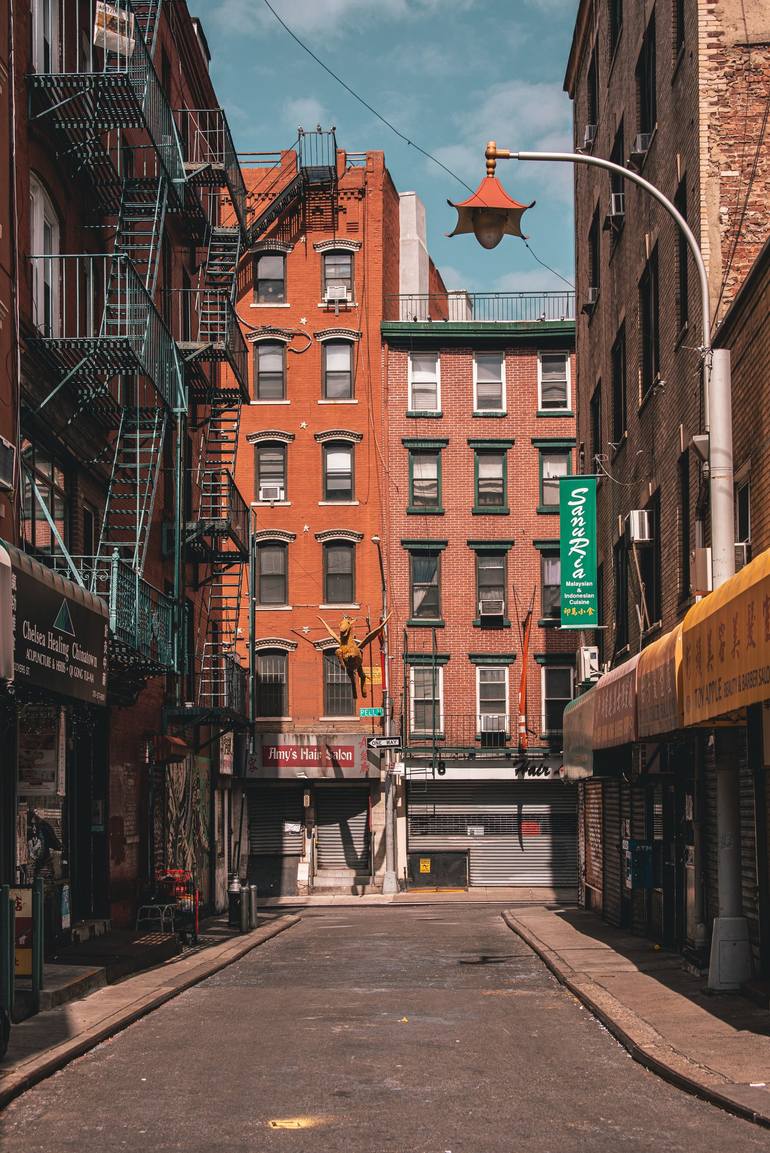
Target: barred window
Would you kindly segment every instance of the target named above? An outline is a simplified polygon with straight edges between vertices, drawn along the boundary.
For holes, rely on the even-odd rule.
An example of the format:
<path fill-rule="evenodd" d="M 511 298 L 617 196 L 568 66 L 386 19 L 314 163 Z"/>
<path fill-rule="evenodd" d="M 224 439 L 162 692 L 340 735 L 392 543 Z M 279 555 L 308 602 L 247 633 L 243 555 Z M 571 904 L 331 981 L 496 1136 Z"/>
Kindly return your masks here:
<path fill-rule="evenodd" d="M 338 716 L 347 717 L 355 715 L 355 702 L 353 696 L 352 686 L 345 670 L 332 650 L 324 653 L 323 659 L 324 665 L 324 715 L 331 717 Z"/>
<path fill-rule="evenodd" d="M 288 715 L 287 652 L 280 650 L 264 650 L 257 653 L 257 715 L 261 717 L 282 717 Z"/>

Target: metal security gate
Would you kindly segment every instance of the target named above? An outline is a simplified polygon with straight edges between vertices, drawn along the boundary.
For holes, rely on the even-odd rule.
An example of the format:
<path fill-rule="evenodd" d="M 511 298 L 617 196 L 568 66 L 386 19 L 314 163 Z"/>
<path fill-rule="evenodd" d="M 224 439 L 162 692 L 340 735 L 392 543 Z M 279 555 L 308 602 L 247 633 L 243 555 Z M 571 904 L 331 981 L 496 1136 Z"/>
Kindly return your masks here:
<path fill-rule="evenodd" d="M 621 873 L 621 840 L 620 783 L 616 780 L 605 780 L 603 784 L 604 834 L 603 852 L 604 862 L 603 912 L 606 918 L 611 924 L 620 925 L 622 920 Z"/>
<path fill-rule="evenodd" d="M 350 869 L 359 872 L 369 871 L 369 787 L 338 787 L 333 785 L 316 789 L 315 796 L 318 866 L 323 869 Z"/>
<path fill-rule="evenodd" d="M 557 782 L 553 784 L 507 781 L 492 783 L 458 782 L 422 782 L 408 787 L 408 848 L 410 852 L 464 850 L 469 853 L 469 882 L 471 886 L 518 885 L 577 886 L 577 799 L 575 786 Z"/>
<path fill-rule="evenodd" d="M 249 837 L 249 853 L 253 856 L 265 855 L 276 856 L 301 855 L 303 850 L 303 806 L 301 789 L 287 789 L 255 788 L 248 791 Z"/>
<path fill-rule="evenodd" d="M 585 870 L 584 882 L 586 889 L 585 903 L 587 908 L 602 910 L 603 871 L 603 825 L 602 782 L 598 780 L 587 780 L 584 784 L 583 835 Z"/>

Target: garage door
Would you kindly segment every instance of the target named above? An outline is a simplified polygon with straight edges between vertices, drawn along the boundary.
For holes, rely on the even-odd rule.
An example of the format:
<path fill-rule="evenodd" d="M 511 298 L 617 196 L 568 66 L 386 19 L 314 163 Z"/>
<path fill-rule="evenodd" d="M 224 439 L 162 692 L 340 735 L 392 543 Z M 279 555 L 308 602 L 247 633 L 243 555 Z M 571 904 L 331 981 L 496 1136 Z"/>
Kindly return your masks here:
<path fill-rule="evenodd" d="M 369 867 L 369 788 L 331 787 L 318 788 L 315 793 L 318 864 L 320 868 L 346 868 L 358 871 L 367 871 Z"/>
<path fill-rule="evenodd" d="M 301 789 L 257 789 L 249 789 L 248 798 L 249 830 L 249 850 L 251 855 L 267 855 L 274 856 L 301 855 L 303 850 L 303 806 Z"/>
<path fill-rule="evenodd" d="M 408 834 L 410 851 L 468 850 L 469 856 L 470 885 L 512 885 L 575 886 L 577 882 L 577 803 L 575 786 L 562 783 L 544 784 L 511 781 L 498 783 L 448 782 L 415 783 L 408 787 Z"/>

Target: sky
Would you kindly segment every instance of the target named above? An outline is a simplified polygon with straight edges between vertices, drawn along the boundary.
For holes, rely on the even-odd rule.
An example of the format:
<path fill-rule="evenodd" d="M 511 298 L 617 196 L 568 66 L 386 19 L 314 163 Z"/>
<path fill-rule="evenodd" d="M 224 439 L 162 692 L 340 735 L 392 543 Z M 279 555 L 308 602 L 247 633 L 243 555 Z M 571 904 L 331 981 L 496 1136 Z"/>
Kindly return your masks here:
<path fill-rule="evenodd" d="M 484 147 L 488 139 L 513 150 L 572 150 L 571 103 L 562 88 L 578 0 L 270 0 L 275 9 L 301 40 L 372 107 L 475 190 L 484 175 Z M 445 201 L 465 199 L 469 194 L 462 184 L 400 139 L 349 94 L 294 42 L 261 0 L 188 0 L 190 11 L 201 18 L 212 54 L 212 76 L 239 151 L 272 151 L 293 146 L 297 127 L 336 126 L 338 146 L 351 151 L 382 150 L 398 191 L 415 191 L 426 205 L 429 250 L 449 287 L 479 292 L 556 289 L 568 287 L 538 263 L 519 238 L 506 237 L 492 253 L 482 250 L 471 235 L 447 239 L 457 216 Z M 573 279 L 572 167 L 502 160 L 496 172 L 510 194 L 522 202 L 538 201 L 522 220 L 534 254 L 571 283 Z"/>

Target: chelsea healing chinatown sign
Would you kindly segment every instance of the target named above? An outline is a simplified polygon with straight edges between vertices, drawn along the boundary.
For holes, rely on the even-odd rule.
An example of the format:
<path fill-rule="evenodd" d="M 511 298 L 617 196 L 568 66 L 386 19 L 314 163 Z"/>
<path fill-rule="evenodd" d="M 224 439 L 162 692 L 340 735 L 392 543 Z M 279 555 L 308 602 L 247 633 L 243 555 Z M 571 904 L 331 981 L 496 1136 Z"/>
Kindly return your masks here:
<path fill-rule="evenodd" d="M 560 558 L 561 580 L 561 629 L 580 629 L 593 628 L 599 626 L 598 611 L 596 525 L 596 476 L 569 476 L 560 478 Z"/>

